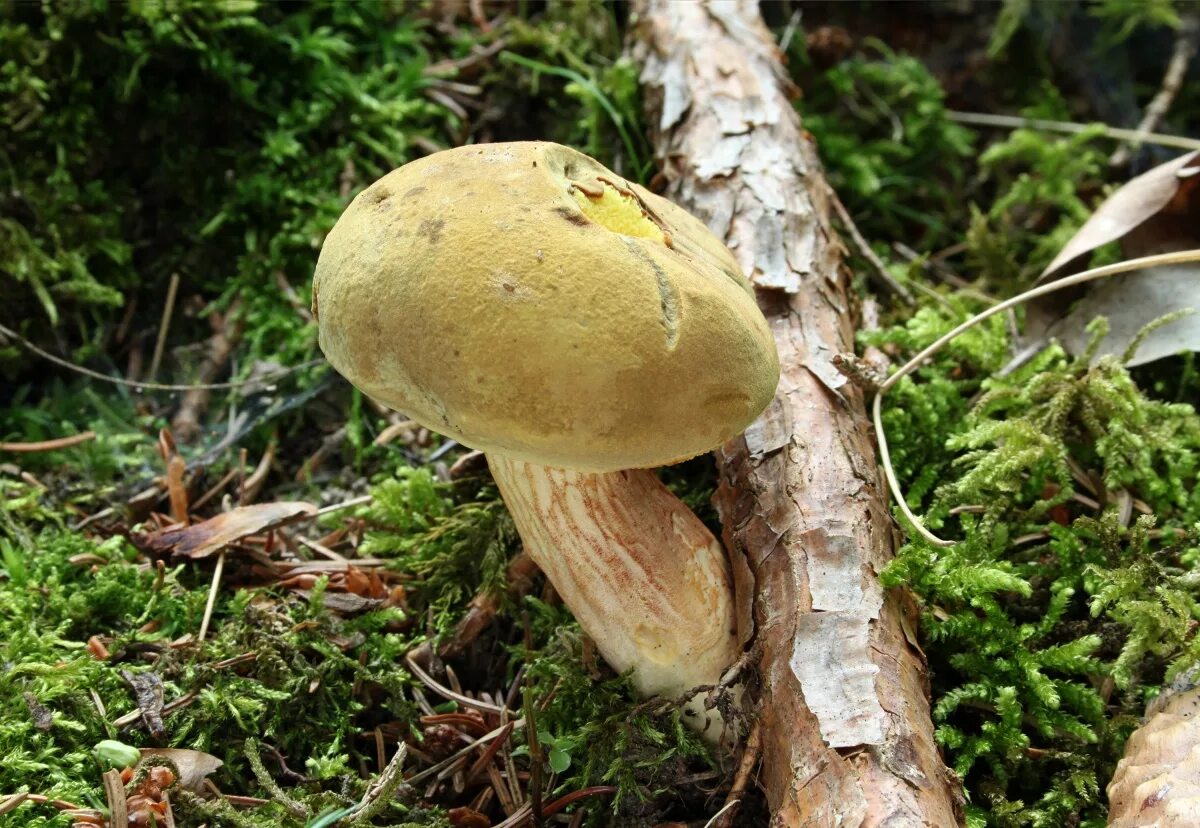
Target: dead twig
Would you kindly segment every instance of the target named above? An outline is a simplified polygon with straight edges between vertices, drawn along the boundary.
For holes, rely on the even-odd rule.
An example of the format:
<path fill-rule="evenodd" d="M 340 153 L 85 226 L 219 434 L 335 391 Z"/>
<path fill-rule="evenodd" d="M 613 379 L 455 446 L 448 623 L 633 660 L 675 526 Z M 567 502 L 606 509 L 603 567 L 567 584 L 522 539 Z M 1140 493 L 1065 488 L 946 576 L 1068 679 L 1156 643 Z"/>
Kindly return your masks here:
<path fill-rule="evenodd" d="M 755 719 L 751 727 L 731 788 L 724 805 L 712 823 L 715 828 L 732 828 L 734 819 L 747 790 L 751 775 L 761 756 L 762 744 L 762 736 L 761 719 Z"/>
<path fill-rule="evenodd" d="M 164 305 L 148 375 L 150 379 L 154 379 L 160 366 L 163 353 L 174 310 L 180 279 L 178 273 L 173 273 L 170 278 L 167 294 Z"/>
<path fill-rule="evenodd" d="M 949 110 L 945 114 L 951 121 L 972 125 L 1008 129 L 1029 129 L 1070 134 L 1077 134 L 1093 130 L 1097 125 L 983 113 L 964 112 Z M 1128 141 L 1139 140 L 1144 143 L 1148 143 L 1187 150 L 1200 150 L 1200 140 L 1157 133 L 1140 133 L 1136 130 L 1125 129 L 1103 125 L 1098 125 L 1103 127 L 1103 136 L 1111 139 Z"/>
<path fill-rule="evenodd" d="M 50 451 L 72 447 L 87 442 L 96 438 L 96 433 L 89 430 L 71 436 L 36 442 L 0 442 L 0 451 L 27 453 Z"/>
<path fill-rule="evenodd" d="M 262 457 L 252 473 L 246 478 L 239 487 L 239 503 L 243 505 L 250 503 L 256 498 L 265 483 L 275 457 L 277 446 L 276 438 L 272 438 L 269 442 Z"/>
<path fill-rule="evenodd" d="M 836 215 L 861 255 L 870 264 L 878 282 L 910 306 L 916 304 L 912 294 L 891 275 L 886 266 L 860 232 L 845 206 L 832 188 L 827 188 L 830 201 Z"/>
<path fill-rule="evenodd" d="M 494 57 L 508 46 L 508 42 L 501 37 L 484 48 L 475 47 L 471 54 L 457 59 L 445 59 L 429 65 L 423 70 L 422 74 L 427 76 L 458 75 L 483 63 Z"/>
<path fill-rule="evenodd" d="M 315 359 L 262 376 L 238 381 L 190 384 L 171 384 L 134 381 L 119 377 L 115 377 L 78 365 L 46 351 L 6 326 L 0 324 L 0 335 L 11 339 L 31 353 L 58 366 L 93 379 L 142 391 L 184 392 L 196 390 L 230 390 L 247 386 L 273 382 L 304 369 L 325 363 L 325 359 Z"/>
<path fill-rule="evenodd" d="M 212 487 L 207 491 L 191 505 L 190 510 L 194 512 L 203 507 L 208 501 L 214 497 L 226 486 L 239 475 L 240 469 L 235 467 L 228 472 Z"/>
<path fill-rule="evenodd" d="M 346 426 L 343 425 L 323 438 L 321 443 L 311 456 L 305 460 L 295 475 L 295 480 L 299 482 L 308 482 L 311 478 L 314 471 L 320 467 L 329 456 L 342 445 L 345 440 L 347 431 Z"/>
<path fill-rule="evenodd" d="M 1109 160 L 1110 166 L 1117 167 L 1123 166 L 1128 162 L 1133 151 L 1139 147 L 1145 138 L 1155 130 L 1165 117 L 1183 85 L 1188 68 L 1200 45 L 1200 15 L 1194 11 L 1182 16 L 1171 55 L 1167 65 L 1159 91 L 1147 106 L 1141 120 L 1135 130 L 1135 136 L 1113 153 Z"/>
<path fill-rule="evenodd" d="M 199 372 L 201 383 L 210 383 L 224 368 L 241 336 L 242 323 L 237 314 L 238 307 L 236 303 L 222 315 L 213 314 L 210 320 L 213 333 L 209 340 L 207 353 Z M 211 391 L 207 388 L 198 386 L 187 391 L 181 401 L 179 409 L 172 420 L 172 428 L 182 442 L 191 442 L 200 432 L 200 417 L 208 406 Z"/>

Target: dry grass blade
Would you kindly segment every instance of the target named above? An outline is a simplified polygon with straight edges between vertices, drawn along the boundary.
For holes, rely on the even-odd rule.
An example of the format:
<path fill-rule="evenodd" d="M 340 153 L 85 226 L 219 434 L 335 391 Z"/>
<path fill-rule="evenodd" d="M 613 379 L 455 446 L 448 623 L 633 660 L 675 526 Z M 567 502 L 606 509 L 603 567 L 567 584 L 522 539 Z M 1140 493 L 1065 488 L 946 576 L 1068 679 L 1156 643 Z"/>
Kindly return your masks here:
<path fill-rule="evenodd" d="M 953 546 L 954 542 L 941 539 L 928 530 L 908 506 L 891 462 L 889 449 L 882 421 L 882 401 L 886 392 L 903 378 L 913 372 L 948 343 L 964 332 L 993 316 L 1032 299 L 1061 289 L 1115 275 L 1151 267 L 1189 262 L 1200 262 L 1200 249 L 1196 249 L 1144 257 L 1088 270 L 1032 289 L 1002 302 L 970 318 L 931 344 L 898 369 L 881 386 L 873 402 L 872 415 L 879 449 L 880 461 L 895 504 L 915 531 L 930 544 L 943 548 Z"/>
<path fill-rule="evenodd" d="M 406 662 L 411 671 L 428 687 L 447 699 L 455 701 L 463 706 L 494 714 L 500 714 L 506 710 L 500 706 L 478 700 L 454 691 L 438 682 L 416 663 L 414 655 L 411 651 L 406 657 Z"/>
<path fill-rule="evenodd" d="M 110 816 L 110 822 L 113 827 L 129 825 L 126 794 L 120 770 L 112 769 L 105 773 L 103 778 Z"/>
<path fill-rule="evenodd" d="M 34 442 L 0 442 L 0 451 L 27 453 L 50 451 L 71 447 L 95 439 L 96 433 L 92 431 L 85 431 L 78 434 L 50 440 Z"/>

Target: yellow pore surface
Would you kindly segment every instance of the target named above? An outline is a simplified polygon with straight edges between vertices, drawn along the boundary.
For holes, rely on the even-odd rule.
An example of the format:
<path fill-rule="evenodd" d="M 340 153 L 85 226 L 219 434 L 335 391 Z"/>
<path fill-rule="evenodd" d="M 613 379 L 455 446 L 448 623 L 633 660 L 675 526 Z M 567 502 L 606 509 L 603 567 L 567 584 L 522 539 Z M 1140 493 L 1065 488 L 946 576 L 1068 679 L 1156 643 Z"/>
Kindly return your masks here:
<path fill-rule="evenodd" d="M 628 236 L 664 241 L 664 231 L 651 220 L 631 192 L 621 193 L 610 182 L 599 182 L 603 189 L 598 197 L 591 195 L 578 187 L 573 188 L 572 194 L 579 205 L 584 215 L 601 226 L 613 232 Z"/>

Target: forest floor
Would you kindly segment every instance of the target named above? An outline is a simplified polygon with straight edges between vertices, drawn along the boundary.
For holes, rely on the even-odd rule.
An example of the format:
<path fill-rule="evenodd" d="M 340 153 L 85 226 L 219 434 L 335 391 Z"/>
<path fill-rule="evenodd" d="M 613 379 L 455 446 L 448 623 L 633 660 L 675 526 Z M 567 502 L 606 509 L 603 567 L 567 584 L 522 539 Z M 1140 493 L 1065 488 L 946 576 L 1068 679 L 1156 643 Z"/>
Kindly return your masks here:
<path fill-rule="evenodd" d="M 684 727 L 672 701 L 639 699 L 607 668 L 528 559 L 479 456 L 364 398 L 323 362 L 309 308 L 311 274 L 322 239 L 351 197 L 391 168 L 436 150 L 472 142 L 544 138 L 575 146 L 631 180 L 656 186 L 635 67 L 623 53 L 629 8 L 591 3 L 264 4 L 238 0 L 222 4 L 10 4 L 0 18 L 0 95 L 4 186 L 0 206 L 0 796 L 0 827 L 102 824 L 118 807 L 143 824 L 167 818 L 156 761 L 184 778 L 167 793 L 179 826 L 526 825 L 535 799 L 547 825 L 704 826 L 723 804 L 736 769 Z M 918 596 L 939 745 L 965 786 L 972 826 L 1103 826 L 1106 786 L 1127 737 L 1162 684 L 1199 662 L 1200 462 L 1200 376 L 1191 352 L 1137 363 L 1120 357 L 1130 342 L 1096 322 L 1011 370 L 1024 308 L 967 332 L 890 392 L 883 418 L 906 501 L 929 528 L 961 542 L 950 551 L 910 539 L 884 578 Z M 1028 287 L 1115 187 L 1181 152 L 1150 142 L 1130 151 L 1105 128 L 1137 126 L 1197 13 L 1182 1 L 1037 4 L 932 3 L 764 5 L 801 96 L 796 104 L 840 200 L 862 319 L 861 342 L 900 363 L 976 312 Z M 705 457 L 663 471 L 664 479 L 718 534 L 713 463 Z M 1171 94 L 1155 133 L 1200 135 L 1200 83 Z M 766 826 L 766 804 L 752 792 L 736 824 Z M 1083 126 L 1078 131 L 1022 126 L 1021 117 Z M 113 777 L 133 756 L 150 757 L 131 780 Z M 1095 265 L 1125 252 L 1112 242 L 1092 252 Z M 971 113 L 1011 116 L 984 126 Z"/>

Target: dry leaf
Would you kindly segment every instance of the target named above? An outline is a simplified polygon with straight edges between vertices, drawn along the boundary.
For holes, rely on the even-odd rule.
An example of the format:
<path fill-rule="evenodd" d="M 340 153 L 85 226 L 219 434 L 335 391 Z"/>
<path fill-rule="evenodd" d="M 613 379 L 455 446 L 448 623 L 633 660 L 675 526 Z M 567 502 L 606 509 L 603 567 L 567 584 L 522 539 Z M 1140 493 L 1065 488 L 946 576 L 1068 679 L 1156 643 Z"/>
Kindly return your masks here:
<path fill-rule="evenodd" d="M 1097 316 L 1107 317 L 1110 331 L 1102 343 L 1097 356 L 1108 354 L 1120 355 L 1145 327 L 1169 313 L 1188 308 L 1200 312 L 1200 263 L 1189 264 L 1152 268 L 1141 272 L 1111 278 L 1097 283 L 1063 318 L 1048 329 L 1048 336 L 1057 340 L 1069 353 L 1078 354 L 1085 350 L 1090 339 L 1086 326 Z M 1188 351 L 1200 351 L 1200 315 L 1193 313 L 1156 328 L 1140 343 L 1136 352 L 1126 364 L 1132 367 Z"/>
<path fill-rule="evenodd" d="M 312 515 L 318 508 L 306 502 L 273 502 L 237 508 L 192 526 L 175 526 L 150 533 L 142 538 L 142 543 L 151 549 L 161 552 L 173 550 L 175 555 L 194 559 L 206 557 L 245 537 L 276 528 L 304 515 Z"/>
<path fill-rule="evenodd" d="M 1047 281 L 1047 277 L 1075 259 L 1104 245 L 1122 238 L 1136 227 L 1153 218 L 1172 202 L 1186 177 L 1186 171 L 1200 169 L 1200 151 L 1195 151 L 1158 166 L 1139 176 L 1132 179 L 1110 196 L 1093 214 L 1042 273 L 1038 283 Z"/>
<path fill-rule="evenodd" d="M 185 788 L 198 793 L 203 790 L 205 778 L 223 765 L 223 761 L 210 754 L 198 750 L 163 748 L 140 748 L 141 757 L 156 756 L 168 759 L 176 765 L 180 773 L 179 783 Z"/>
<path fill-rule="evenodd" d="M 1030 303 L 1026 336 L 1034 343 L 1057 339 L 1070 354 L 1082 353 L 1090 340 L 1086 328 L 1098 315 L 1108 318 L 1109 332 L 1096 355 L 1122 354 L 1147 325 L 1173 312 L 1190 309 L 1200 311 L 1200 263 L 1190 263 L 1147 269 L 1102 280 L 1040 298 Z M 1038 280 L 1068 274 L 1071 261 L 1119 238 L 1124 256 L 1130 258 L 1200 247 L 1200 150 L 1159 166 L 1127 183 L 1107 199 L 1068 243 Z M 1200 351 L 1200 313 L 1181 317 L 1151 331 L 1128 364 L 1134 366 L 1186 351 Z"/>

